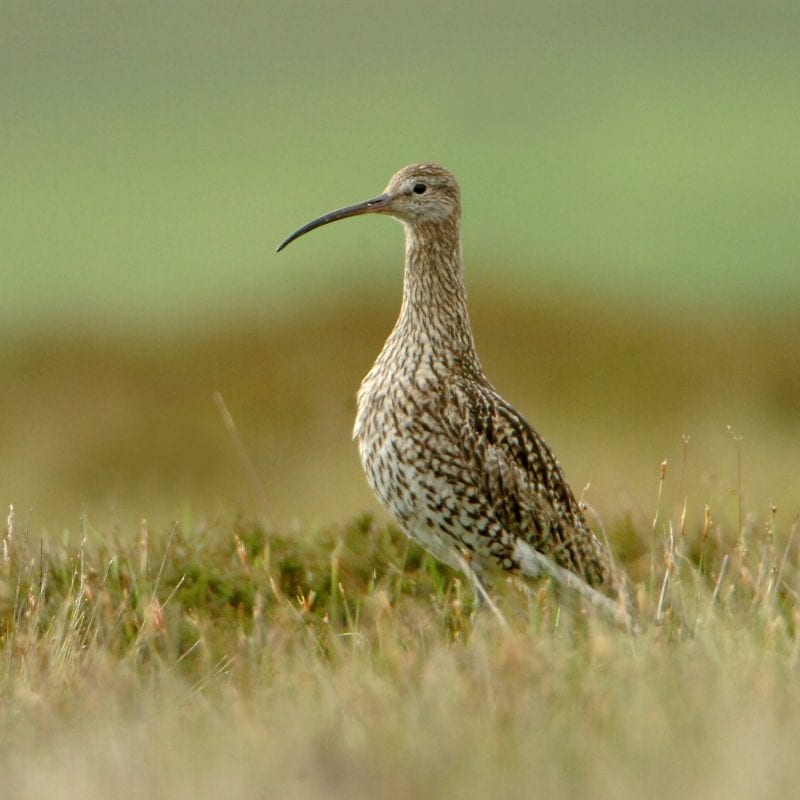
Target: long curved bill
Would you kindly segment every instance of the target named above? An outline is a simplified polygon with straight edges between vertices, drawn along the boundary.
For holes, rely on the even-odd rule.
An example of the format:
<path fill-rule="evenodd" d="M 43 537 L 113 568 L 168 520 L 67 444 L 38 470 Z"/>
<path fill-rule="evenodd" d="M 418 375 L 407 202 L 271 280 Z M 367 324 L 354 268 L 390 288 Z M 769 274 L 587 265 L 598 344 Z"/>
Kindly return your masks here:
<path fill-rule="evenodd" d="M 323 225 L 349 217 L 388 210 L 390 199 L 386 193 L 372 199 L 344 207 L 326 214 L 306 224 L 291 234 L 277 247 L 276 252 L 279 252 L 296 239 L 308 232 Z"/>

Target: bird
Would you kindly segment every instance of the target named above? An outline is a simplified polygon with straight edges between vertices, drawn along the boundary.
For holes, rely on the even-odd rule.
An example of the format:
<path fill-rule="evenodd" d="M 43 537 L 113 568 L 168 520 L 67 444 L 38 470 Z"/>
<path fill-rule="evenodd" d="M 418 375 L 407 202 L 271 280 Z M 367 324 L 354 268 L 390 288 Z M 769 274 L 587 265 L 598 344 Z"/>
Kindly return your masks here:
<path fill-rule="evenodd" d="M 479 601 L 490 598 L 483 582 L 488 571 L 512 573 L 531 579 L 549 578 L 558 587 L 565 587 L 630 627 L 633 604 L 628 577 L 616 566 L 607 546 L 594 534 L 551 449 L 520 413 L 498 393 L 485 375 L 478 357 L 468 311 L 460 233 L 461 217 L 460 187 L 453 174 L 435 162 L 424 162 L 400 168 L 379 196 L 324 214 L 299 228 L 278 245 L 277 252 L 308 232 L 338 220 L 365 214 L 390 215 L 402 223 L 405 239 L 405 263 L 400 315 L 374 364 L 360 385 L 353 434 L 369 485 L 406 534 L 442 562 L 465 574 Z"/>

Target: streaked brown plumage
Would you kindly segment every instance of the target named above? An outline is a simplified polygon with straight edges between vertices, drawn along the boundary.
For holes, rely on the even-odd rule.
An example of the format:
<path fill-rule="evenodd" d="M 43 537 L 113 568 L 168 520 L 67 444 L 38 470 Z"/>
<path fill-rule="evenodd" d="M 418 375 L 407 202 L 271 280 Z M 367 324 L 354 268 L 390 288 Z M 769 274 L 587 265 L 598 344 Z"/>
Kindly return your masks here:
<path fill-rule="evenodd" d="M 626 577 L 616 569 L 606 548 L 591 531 L 555 457 L 547 445 L 514 408 L 501 398 L 483 374 L 475 349 L 467 308 L 460 240 L 460 191 L 453 174 L 435 163 L 406 166 L 394 176 L 381 196 L 325 215 L 303 226 L 280 245 L 279 250 L 301 235 L 329 222 L 364 213 L 389 213 L 404 224 L 406 258 L 401 313 L 378 358 L 359 389 L 354 436 L 370 486 L 408 534 L 444 562 L 467 573 L 480 589 L 479 577 L 489 564 L 532 577 L 547 575 L 622 618 L 630 611 Z"/>

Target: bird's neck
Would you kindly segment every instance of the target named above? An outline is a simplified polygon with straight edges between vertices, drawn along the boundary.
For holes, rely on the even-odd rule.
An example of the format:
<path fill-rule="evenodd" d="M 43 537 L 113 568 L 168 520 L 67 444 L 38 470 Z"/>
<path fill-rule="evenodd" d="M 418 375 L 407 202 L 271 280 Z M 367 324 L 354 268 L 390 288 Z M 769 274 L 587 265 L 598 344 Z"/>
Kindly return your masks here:
<path fill-rule="evenodd" d="M 469 317 L 463 274 L 463 264 L 458 220 L 452 220 L 405 226 L 405 269 L 402 308 L 394 331 L 395 335 L 421 343 L 443 359 L 479 369 Z"/>

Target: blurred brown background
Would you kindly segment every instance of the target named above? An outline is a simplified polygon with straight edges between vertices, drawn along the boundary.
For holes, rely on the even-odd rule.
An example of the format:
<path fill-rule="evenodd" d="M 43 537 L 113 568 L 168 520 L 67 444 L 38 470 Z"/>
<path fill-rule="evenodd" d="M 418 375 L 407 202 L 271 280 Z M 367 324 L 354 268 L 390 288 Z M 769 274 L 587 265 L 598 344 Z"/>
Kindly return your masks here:
<path fill-rule="evenodd" d="M 212 398 L 220 391 L 253 462 L 268 503 L 268 518 L 278 525 L 340 521 L 376 506 L 364 481 L 350 435 L 354 411 L 354 392 L 393 322 L 398 299 L 363 296 L 274 324 L 253 317 L 188 337 L 176 335 L 155 340 L 80 332 L 42 332 L 2 351 L 2 374 L 12 377 L 0 397 L 3 491 L 23 516 L 32 508 L 34 527 L 76 527 L 82 508 L 97 526 L 115 521 L 132 530 L 143 515 L 159 525 L 175 519 L 262 513 L 260 497 Z M 715 518 L 731 519 L 737 508 L 740 454 L 747 510 L 765 517 L 773 500 L 786 520 L 797 513 L 800 427 L 800 322 L 784 317 L 750 320 L 660 317 L 578 296 L 499 295 L 486 290 L 473 301 L 474 324 L 484 365 L 500 390 L 523 410 L 556 450 L 576 491 L 591 483 L 586 498 L 611 525 L 628 518 L 645 530 L 655 512 L 660 461 L 669 459 L 664 508 L 669 514 L 682 491 L 690 494 L 690 524 L 701 524 L 704 503 L 710 503 Z"/>

